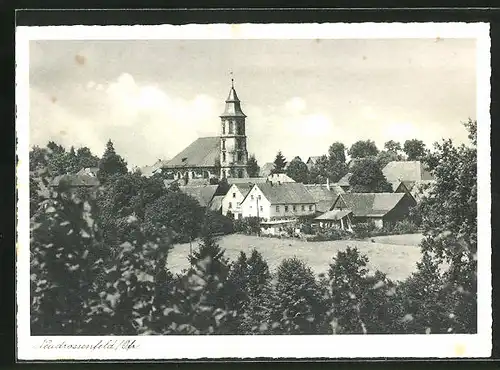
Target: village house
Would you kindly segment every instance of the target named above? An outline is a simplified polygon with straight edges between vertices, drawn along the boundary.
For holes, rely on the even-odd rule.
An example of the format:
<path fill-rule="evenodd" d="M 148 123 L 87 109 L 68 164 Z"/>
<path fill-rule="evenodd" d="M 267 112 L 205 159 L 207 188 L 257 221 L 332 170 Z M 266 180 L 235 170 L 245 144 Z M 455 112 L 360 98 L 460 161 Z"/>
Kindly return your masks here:
<path fill-rule="evenodd" d="M 248 193 L 252 188 L 254 184 L 248 183 L 242 183 L 232 184 L 228 191 L 222 200 L 222 214 L 227 216 L 229 212 L 232 214 L 234 219 L 238 219 L 242 218 L 242 213 L 241 204 Z"/>
<path fill-rule="evenodd" d="M 373 221 L 377 228 L 381 228 L 405 219 L 409 216 L 410 209 L 416 205 L 415 199 L 410 195 L 406 193 L 347 193 L 340 194 L 330 210 L 348 210 L 352 211 L 353 222 L 356 223 Z"/>
<path fill-rule="evenodd" d="M 303 216 L 313 216 L 316 211 L 315 201 L 303 183 L 287 183 L 275 184 L 268 182 L 267 183 L 255 184 L 241 203 L 241 213 L 243 218 L 250 217 L 257 217 L 269 221 L 277 219 L 291 219 Z"/>
<path fill-rule="evenodd" d="M 321 228 L 333 228 L 345 230 L 352 231 L 352 226 L 353 212 L 348 209 L 333 209 L 322 214 L 314 219 L 314 223 L 318 225 Z"/>
<path fill-rule="evenodd" d="M 191 186 L 179 186 L 180 191 L 188 195 L 197 200 L 201 207 L 206 208 L 210 208 L 213 199 L 217 192 L 219 185 Z"/>
<path fill-rule="evenodd" d="M 296 181 L 294 180 L 286 174 L 284 173 L 276 173 L 271 175 L 270 174 L 267 178 L 267 181 L 273 184 L 292 183 Z"/>
<path fill-rule="evenodd" d="M 343 189 L 339 185 L 335 184 L 330 184 L 328 180 L 326 184 L 304 184 L 309 193 L 314 198 L 316 207 L 316 214 L 322 214 L 330 210 L 338 195 L 344 193 Z"/>
<path fill-rule="evenodd" d="M 309 171 L 310 171 L 317 162 L 321 157 L 322 156 L 310 156 L 306 162 L 307 167 Z"/>
<path fill-rule="evenodd" d="M 58 187 L 62 185 L 72 189 L 85 188 L 90 189 L 99 187 L 100 183 L 97 177 L 97 168 L 85 168 L 75 173 L 70 173 L 54 177 L 50 183 L 50 187 Z"/>

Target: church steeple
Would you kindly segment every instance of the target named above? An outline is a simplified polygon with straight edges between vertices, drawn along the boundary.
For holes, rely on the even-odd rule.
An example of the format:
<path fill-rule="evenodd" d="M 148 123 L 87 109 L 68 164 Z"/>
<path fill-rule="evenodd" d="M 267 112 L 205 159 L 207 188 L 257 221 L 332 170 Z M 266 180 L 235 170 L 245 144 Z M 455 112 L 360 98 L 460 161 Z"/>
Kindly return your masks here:
<path fill-rule="evenodd" d="M 225 109 L 221 117 L 221 153 L 220 157 L 221 169 L 221 177 L 247 177 L 247 166 L 248 156 L 246 144 L 245 121 L 246 116 L 241 109 L 241 103 L 234 87 L 234 79 L 231 79 L 231 87 L 228 97 L 225 102 Z"/>

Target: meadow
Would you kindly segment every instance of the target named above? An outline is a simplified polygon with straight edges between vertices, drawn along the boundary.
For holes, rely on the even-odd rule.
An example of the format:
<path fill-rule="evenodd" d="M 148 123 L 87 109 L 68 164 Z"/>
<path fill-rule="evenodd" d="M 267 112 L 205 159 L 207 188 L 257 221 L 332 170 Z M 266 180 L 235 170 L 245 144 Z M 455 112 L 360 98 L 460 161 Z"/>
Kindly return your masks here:
<path fill-rule="evenodd" d="M 365 240 L 347 240 L 316 242 L 311 242 L 295 239 L 283 239 L 253 236 L 240 234 L 232 234 L 218 238 L 218 243 L 225 251 L 225 256 L 234 261 L 243 250 L 248 256 L 253 248 L 261 253 L 273 272 L 283 259 L 296 256 L 308 264 L 316 274 L 327 273 L 329 264 L 338 251 L 342 251 L 349 247 L 356 248 L 369 259 L 368 267 L 371 272 L 378 270 L 385 273 L 391 280 L 404 280 L 412 273 L 416 271 L 416 263 L 420 261 L 421 253 L 418 244 L 422 238 L 422 234 L 413 234 L 376 237 Z M 175 274 L 190 266 L 187 259 L 190 249 L 190 243 L 175 245 L 169 255 L 168 260 L 169 269 Z M 194 241 L 192 245 L 193 250 L 198 247 L 198 242 Z"/>

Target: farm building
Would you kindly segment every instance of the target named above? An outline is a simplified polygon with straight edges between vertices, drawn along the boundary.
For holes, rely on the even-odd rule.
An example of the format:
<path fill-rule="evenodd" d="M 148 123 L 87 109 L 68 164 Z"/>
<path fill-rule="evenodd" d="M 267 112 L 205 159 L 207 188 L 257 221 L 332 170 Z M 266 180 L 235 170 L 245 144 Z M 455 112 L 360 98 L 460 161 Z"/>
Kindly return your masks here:
<path fill-rule="evenodd" d="M 389 182 L 391 186 L 394 193 L 406 193 L 410 194 L 410 191 L 405 183 L 406 182 L 398 181 L 391 181 L 393 182 Z"/>
<path fill-rule="evenodd" d="M 214 197 L 219 186 L 217 185 L 190 186 L 179 186 L 180 191 L 192 197 L 197 200 L 200 205 L 205 208 L 209 207 Z"/>
<path fill-rule="evenodd" d="M 406 193 L 347 193 L 340 194 L 330 210 L 351 210 L 354 223 L 373 221 L 379 229 L 389 224 L 403 220 L 408 217 L 411 207 L 416 205 L 415 199 L 410 195 Z"/>
<path fill-rule="evenodd" d="M 314 222 L 322 228 L 335 228 L 345 230 L 352 231 L 352 218 L 353 212 L 348 209 L 339 210 L 341 209 L 333 209 L 322 214 L 314 219 Z"/>
<path fill-rule="evenodd" d="M 305 185 L 301 183 L 287 183 L 275 184 L 269 182 L 258 184 L 254 185 L 241 203 L 241 209 L 242 217 L 258 217 L 265 220 L 284 219 L 289 219 L 301 216 L 311 216 L 315 214 L 316 210 L 315 199 L 308 191 Z"/>
<path fill-rule="evenodd" d="M 227 216 L 230 211 L 232 213 L 234 218 L 237 219 L 241 218 L 242 216 L 241 204 L 248 193 L 252 188 L 253 184 L 248 183 L 243 183 L 235 184 L 231 185 L 228 191 L 222 200 L 222 214 Z"/>
<path fill-rule="evenodd" d="M 306 188 L 315 200 L 316 208 L 316 213 L 322 213 L 326 212 L 330 210 L 338 195 L 344 193 L 343 189 L 339 185 L 326 183 L 328 184 L 305 184 Z"/>
<path fill-rule="evenodd" d="M 267 178 L 268 182 L 270 182 L 274 184 L 288 183 L 292 183 L 295 182 L 294 180 L 284 173 L 276 173 L 278 174 L 273 174 L 268 176 Z"/>
<path fill-rule="evenodd" d="M 424 164 L 420 161 L 392 161 L 385 166 L 382 171 L 388 182 L 399 181 L 408 182 L 404 185 L 409 185 L 409 183 L 413 183 L 417 181 L 426 180 L 433 180 L 434 178 L 430 172 L 425 168 Z"/>
<path fill-rule="evenodd" d="M 264 235 L 280 236 L 287 235 L 287 231 L 286 230 L 293 227 L 296 233 L 300 233 L 300 230 L 296 228 L 297 220 L 295 219 L 283 219 L 281 220 L 262 221 L 260 224 L 261 229 L 261 234 Z"/>

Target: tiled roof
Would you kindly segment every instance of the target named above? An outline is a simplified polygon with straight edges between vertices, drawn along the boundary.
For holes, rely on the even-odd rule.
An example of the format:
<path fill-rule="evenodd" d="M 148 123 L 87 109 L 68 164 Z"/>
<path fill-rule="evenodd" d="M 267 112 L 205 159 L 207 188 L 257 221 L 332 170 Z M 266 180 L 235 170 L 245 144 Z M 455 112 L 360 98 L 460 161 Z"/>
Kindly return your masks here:
<path fill-rule="evenodd" d="M 311 204 L 315 203 L 315 201 L 311 194 L 308 191 L 304 184 L 300 183 L 283 183 L 279 185 L 277 184 L 274 185 L 270 183 L 264 183 L 260 184 L 255 184 L 262 192 L 267 199 L 273 204 Z"/>
<path fill-rule="evenodd" d="M 330 209 L 337 198 L 339 194 L 344 193 L 343 189 L 337 185 L 330 185 L 330 190 L 327 189 L 326 185 L 320 184 L 306 184 L 306 188 L 311 195 L 314 199 L 316 204 L 316 210 L 320 212 L 325 212 Z"/>
<path fill-rule="evenodd" d="M 56 176 L 50 183 L 51 186 L 58 186 L 62 181 L 66 184 L 71 187 L 92 187 L 100 185 L 99 180 L 94 176 L 86 174 L 80 173 L 75 174 L 68 174 Z"/>
<path fill-rule="evenodd" d="M 426 170 L 422 162 L 418 161 L 392 161 L 385 166 L 382 171 L 388 182 L 395 181 L 412 181 L 429 180 L 433 180 L 433 176 Z"/>
<path fill-rule="evenodd" d="M 220 137 L 203 137 L 196 140 L 169 161 L 162 165 L 167 168 L 180 167 L 213 167 L 220 156 Z"/>
<path fill-rule="evenodd" d="M 349 179 L 351 178 L 352 174 L 353 173 L 348 173 L 342 177 L 337 183 L 340 186 L 350 186 Z"/>
<path fill-rule="evenodd" d="M 335 209 L 330 211 L 326 212 L 319 216 L 314 219 L 318 220 L 338 220 L 353 212 L 350 210 L 343 210 Z"/>
<path fill-rule="evenodd" d="M 197 200 L 202 207 L 206 207 L 210 205 L 211 202 L 218 187 L 218 185 L 193 186 L 192 186 L 186 185 L 188 186 L 180 186 L 179 189 L 186 194 L 190 195 L 192 197 Z"/>
<path fill-rule="evenodd" d="M 234 184 L 234 186 L 238 188 L 243 197 L 247 197 L 246 196 L 253 186 L 253 184 L 245 183 L 247 184 Z"/>
<path fill-rule="evenodd" d="M 224 197 L 223 195 L 216 195 L 218 196 L 214 196 L 211 201 L 209 207 L 210 210 L 214 211 L 218 211 L 221 209 L 222 205 L 222 201 Z"/>
<path fill-rule="evenodd" d="M 340 195 L 338 200 L 336 201 L 335 208 L 339 210 L 339 201 L 342 199 L 346 202 L 347 208 L 353 211 L 354 216 L 362 217 L 363 216 L 383 216 L 393 209 L 403 197 L 407 196 L 406 193 L 346 193 Z"/>
<path fill-rule="evenodd" d="M 274 163 L 270 162 L 266 163 L 260 168 L 260 174 L 259 172 L 260 177 L 265 177 L 269 176 L 271 172 L 274 168 Z"/>
<path fill-rule="evenodd" d="M 233 184 L 251 184 L 262 183 L 267 182 L 267 177 L 258 177 L 252 178 L 248 177 L 246 178 L 228 178 L 226 179 L 228 183 L 228 184 L 232 185 Z"/>
<path fill-rule="evenodd" d="M 268 180 L 272 182 L 276 182 L 284 183 L 295 182 L 295 180 L 294 180 L 286 174 L 284 173 L 280 173 L 278 174 L 273 174 L 268 176 L 267 179 Z"/>

